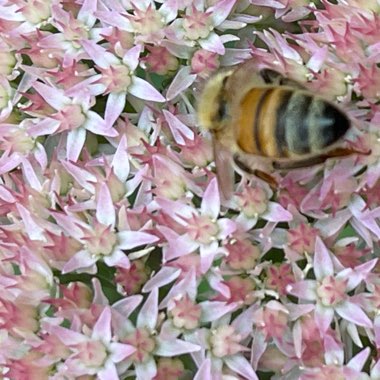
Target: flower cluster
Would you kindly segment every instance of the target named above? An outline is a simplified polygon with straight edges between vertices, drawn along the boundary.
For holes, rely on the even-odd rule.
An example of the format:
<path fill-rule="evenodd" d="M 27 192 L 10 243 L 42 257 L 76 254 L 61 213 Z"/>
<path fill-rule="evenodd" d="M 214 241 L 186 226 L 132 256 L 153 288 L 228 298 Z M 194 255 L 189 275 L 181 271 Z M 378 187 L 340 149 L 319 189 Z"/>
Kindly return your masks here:
<path fill-rule="evenodd" d="M 380 6 L 377 1 L 347 0 L 330 1 L 276 0 L 7 0 L 0 2 L 0 368 L 3 378 L 27 380 L 97 379 L 178 380 L 185 377 L 200 380 L 239 379 L 349 379 L 380 378 L 380 332 L 379 328 L 380 282 L 378 261 L 380 234 Z M 268 67 L 341 105 L 355 123 L 347 144 L 372 154 L 331 160 L 324 165 L 278 174 L 279 186 L 274 190 L 261 180 L 241 173 L 229 203 L 220 198 L 210 137 L 199 128 L 195 110 L 200 87 L 216 69 L 238 64 L 252 58 L 258 67 Z"/>

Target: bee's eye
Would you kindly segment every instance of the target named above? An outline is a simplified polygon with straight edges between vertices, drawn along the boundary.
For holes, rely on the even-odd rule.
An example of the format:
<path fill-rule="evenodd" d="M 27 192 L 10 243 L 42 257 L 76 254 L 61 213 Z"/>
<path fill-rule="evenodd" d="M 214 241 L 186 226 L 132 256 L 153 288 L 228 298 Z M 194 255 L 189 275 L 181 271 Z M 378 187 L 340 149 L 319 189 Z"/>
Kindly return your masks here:
<path fill-rule="evenodd" d="M 225 101 L 221 101 L 219 106 L 217 116 L 219 120 L 220 120 L 224 119 L 227 115 L 227 106 Z"/>

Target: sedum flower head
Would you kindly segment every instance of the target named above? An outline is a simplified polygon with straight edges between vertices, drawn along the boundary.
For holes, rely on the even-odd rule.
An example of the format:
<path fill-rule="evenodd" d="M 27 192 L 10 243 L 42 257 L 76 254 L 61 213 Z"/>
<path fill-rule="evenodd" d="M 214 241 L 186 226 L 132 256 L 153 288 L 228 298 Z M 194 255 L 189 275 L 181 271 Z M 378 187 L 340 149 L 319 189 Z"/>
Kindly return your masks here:
<path fill-rule="evenodd" d="M 176 380 L 183 378 L 199 380 L 266 379 L 380 379 L 378 311 L 380 306 L 379 255 L 380 225 L 380 86 L 379 2 L 359 0 L 315 1 L 293 0 L 144 0 L 134 1 L 96 0 L 11 0 L 0 2 L 0 364 L 4 379 L 98 379 Z M 322 165 L 274 173 L 278 186 L 271 188 L 261 180 L 239 169 L 230 201 L 222 198 L 215 169 L 212 137 L 200 128 L 196 111 L 200 90 L 217 69 L 226 70 L 250 58 L 253 71 L 268 67 L 337 105 L 351 118 L 353 126 L 342 145 L 372 154 L 330 159 Z"/>

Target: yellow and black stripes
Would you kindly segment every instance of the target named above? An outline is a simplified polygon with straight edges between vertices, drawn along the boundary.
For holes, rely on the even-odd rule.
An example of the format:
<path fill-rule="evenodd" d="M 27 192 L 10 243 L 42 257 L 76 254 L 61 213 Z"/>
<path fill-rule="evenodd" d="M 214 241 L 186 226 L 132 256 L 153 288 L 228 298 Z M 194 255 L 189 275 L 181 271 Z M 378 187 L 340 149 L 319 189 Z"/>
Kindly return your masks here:
<path fill-rule="evenodd" d="M 261 99 L 265 94 L 266 90 L 262 88 L 254 88 L 246 94 L 242 101 L 241 100 L 240 114 L 235 126 L 234 126 L 237 130 L 237 142 L 241 149 L 247 153 L 260 154 L 259 129 L 255 127 L 259 122 L 256 117 Z"/>
<path fill-rule="evenodd" d="M 320 98 L 302 90 L 292 89 L 288 87 L 263 87 L 253 89 L 246 94 L 241 101 L 240 115 L 236 126 L 237 130 L 237 139 L 239 147 L 246 153 L 276 158 L 289 158 L 316 153 L 334 143 L 345 134 L 351 124 L 346 116 L 333 105 Z"/>

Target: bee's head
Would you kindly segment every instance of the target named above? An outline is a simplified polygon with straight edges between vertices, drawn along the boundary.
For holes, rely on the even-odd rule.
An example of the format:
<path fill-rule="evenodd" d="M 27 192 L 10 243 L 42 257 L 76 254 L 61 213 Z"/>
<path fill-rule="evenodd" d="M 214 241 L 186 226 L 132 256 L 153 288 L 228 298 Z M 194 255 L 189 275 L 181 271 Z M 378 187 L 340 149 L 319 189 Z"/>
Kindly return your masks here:
<path fill-rule="evenodd" d="M 207 81 L 200 95 L 197 108 L 198 114 L 198 119 L 202 129 L 212 132 L 214 132 L 222 127 L 221 124 L 227 113 L 226 104 L 224 100 L 224 86 L 227 79 L 230 75 L 232 71 L 226 71 L 218 72 Z"/>

